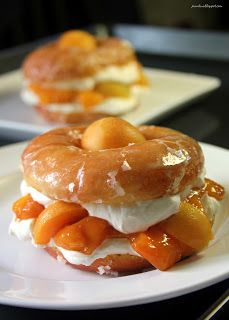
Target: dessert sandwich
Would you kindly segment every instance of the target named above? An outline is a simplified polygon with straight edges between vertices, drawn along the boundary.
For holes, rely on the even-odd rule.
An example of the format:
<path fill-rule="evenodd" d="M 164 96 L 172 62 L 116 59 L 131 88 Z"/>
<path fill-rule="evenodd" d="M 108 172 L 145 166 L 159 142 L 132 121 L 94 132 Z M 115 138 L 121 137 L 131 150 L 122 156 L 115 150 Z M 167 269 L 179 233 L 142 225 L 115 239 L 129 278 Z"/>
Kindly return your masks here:
<path fill-rule="evenodd" d="M 142 271 L 153 267 L 163 271 L 168 269 L 184 258 L 195 254 L 206 248 L 214 237 L 214 221 L 222 209 L 225 193 L 221 185 L 205 177 L 204 158 L 200 145 L 193 139 L 179 132 L 166 128 L 154 126 L 145 126 L 135 127 L 121 119 L 110 117 L 98 120 L 87 127 L 69 127 L 52 130 L 32 140 L 22 154 L 23 180 L 21 184 L 22 197 L 13 204 L 14 216 L 9 228 L 11 234 L 22 240 L 30 241 L 36 246 L 42 246 L 51 255 L 75 268 L 106 274 L 130 273 Z"/>
<path fill-rule="evenodd" d="M 48 121 L 74 124 L 84 123 L 89 123 L 108 115 L 118 115 L 123 114 L 137 107 L 139 103 L 140 96 L 148 89 L 148 81 L 130 43 L 122 39 L 109 37 L 105 38 L 101 38 L 95 37 L 85 31 L 73 30 L 64 33 L 54 42 L 39 48 L 27 56 L 23 64 L 22 69 L 24 81 L 21 97 L 25 103 L 34 106 L 39 113 Z"/>

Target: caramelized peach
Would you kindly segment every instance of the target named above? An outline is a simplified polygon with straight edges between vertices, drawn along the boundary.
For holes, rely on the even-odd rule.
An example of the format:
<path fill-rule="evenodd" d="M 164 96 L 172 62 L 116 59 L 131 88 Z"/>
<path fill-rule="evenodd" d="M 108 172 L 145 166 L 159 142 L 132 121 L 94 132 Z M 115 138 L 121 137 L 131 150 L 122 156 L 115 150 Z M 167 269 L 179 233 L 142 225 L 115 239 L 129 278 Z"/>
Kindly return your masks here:
<path fill-rule="evenodd" d="M 169 268 L 182 258 L 182 249 L 178 241 L 171 236 L 170 236 L 155 225 L 145 232 L 141 232 L 133 236 L 132 241 L 132 247 L 143 257 L 148 261 L 155 267 L 163 271 Z"/>
<path fill-rule="evenodd" d="M 90 109 L 94 106 L 100 103 L 104 100 L 104 96 L 100 93 L 95 91 L 82 91 L 77 95 L 76 100 L 77 101 L 82 105 L 85 110 L 89 110 Z"/>
<path fill-rule="evenodd" d="M 80 251 L 85 254 L 90 254 L 105 240 L 110 231 L 111 227 L 108 222 L 102 219 L 94 217 L 89 216 L 76 223 L 66 227 L 59 231 L 56 235 L 54 239 L 56 245 L 64 248 L 68 250 Z"/>
<path fill-rule="evenodd" d="M 130 124 L 124 120 L 118 118 L 112 117 L 100 119 L 89 126 L 85 131 L 83 135 L 81 143 L 84 149 L 93 150 L 99 150 L 113 148 L 117 148 L 126 146 L 130 143 L 139 143 L 145 141 L 145 137 L 140 133 L 138 129 Z"/>
<path fill-rule="evenodd" d="M 160 223 L 160 227 L 167 233 L 173 236 L 179 240 L 195 250 L 198 251 L 206 247 L 209 242 L 213 237 L 210 222 L 207 217 L 200 209 L 188 202 L 182 200 L 179 212 L 172 216 L 166 220 Z"/>
<path fill-rule="evenodd" d="M 44 206 L 33 200 L 31 196 L 29 194 L 19 199 L 14 203 L 12 208 L 18 219 L 28 219 L 35 218 L 44 210 Z"/>
<path fill-rule="evenodd" d="M 48 206 L 39 216 L 36 221 L 34 225 L 33 231 L 33 235 L 35 243 L 42 245 L 47 244 L 54 235 L 61 229 L 67 225 L 74 223 L 82 219 L 87 216 L 87 211 L 77 204 L 72 203 L 68 203 L 61 201 L 56 201 Z"/>
<path fill-rule="evenodd" d="M 78 91 L 72 90 L 64 90 L 52 88 L 43 87 L 39 85 L 35 84 L 30 84 L 29 87 L 39 98 L 39 102 L 42 104 L 59 103 L 65 103 L 74 101 L 74 100 L 78 93 Z"/>
<path fill-rule="evenodd" d="M 222 200 L 224 198 L 224 194 L 225 192 L 223 187 L 217 183 L 209 179 L 205 179 L 205 189 L 209 196 L 216 198 L 218 200 Z"/>
<path fill-rule="evenodd" d="M 96 46 L 96 39 L 92 35 L 87 32 L 78 30 L 71 30 L 66 32 L 60 37 L 58 42 L 60 47 L 64 48 L 67 47 L 76 47 L 87 50 L 93 50 Z"/>
<path fill-rule="evenodd" d="M 137 81 L 136 83 L 137 85 L 148 86 L 149 84 L 149 80 L 143 72 L 141 70 L 140 77 Z"/>
<path fill-rule="evenodd" d="M 113 96 L 114 97 L 123 97 L 125 98 L 129 96 L 130 94 L 130 89 L 128 85 L 115 82 L 102 82 L 97 84 L 95 89 L 102 94 L 107 97 Z"/>

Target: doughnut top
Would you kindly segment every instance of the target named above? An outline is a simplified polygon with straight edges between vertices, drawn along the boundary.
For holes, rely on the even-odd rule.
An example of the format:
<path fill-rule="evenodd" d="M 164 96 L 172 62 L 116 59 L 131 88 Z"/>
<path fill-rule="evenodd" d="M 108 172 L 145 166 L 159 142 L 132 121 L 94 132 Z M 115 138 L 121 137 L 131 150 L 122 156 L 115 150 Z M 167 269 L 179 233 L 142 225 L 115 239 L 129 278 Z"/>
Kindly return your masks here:
<path fill-rule="evenodd" d="M 72 31 L 65 34 L 54 42 L 41 47 L 29 54 L 24 61 L 22 68 L 25 79 L 35 83 L 61 81 L 74 79 L 76 78 L 89 77 L 105 67 L 112 65 L 122 65 L 132 61 L 136 61 L 135 54 L 133 48 L 121 39 L 108 37 L 109 38 L 98 38 L 81 31 Z M 76 33 L 76 37 L 74 37 L 74 32 Z"/>
<path fill-rule="evenodd" d="M 86 128 L 70 127 L 52 130 L 34 139 L 25 150 L 22 156 L 22 163 L 24 171 L 24 177 L 28 184 L 52 199 L 62 200 L 67 202 L 121 204 L 133 203 L 137 201 L 151 200 L 157 198 L 176 194 L 183 191 L 186 187 L 192 185 L 203 169 L 204 159 L 202 151 L 198 143 L 190 137 L 171 129 L 153 126 L 139 126 L 138 130 L 144 138 L 135 143 L 128 144 L 127 146 L 100 150 L 87 150 L 82 147 L 82 142 Z M 135 132 L 129 136 L 136 138 Z"/>

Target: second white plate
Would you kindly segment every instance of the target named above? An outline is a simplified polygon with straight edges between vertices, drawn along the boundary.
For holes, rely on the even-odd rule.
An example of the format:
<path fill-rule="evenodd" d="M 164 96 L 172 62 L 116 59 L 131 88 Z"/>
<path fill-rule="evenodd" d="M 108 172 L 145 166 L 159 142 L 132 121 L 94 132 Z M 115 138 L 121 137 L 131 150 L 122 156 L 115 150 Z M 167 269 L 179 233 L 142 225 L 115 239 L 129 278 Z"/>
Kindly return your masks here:
<path fill-rule="evenodd" d="M 124 115 L 123 118 L 132 123 L 138 125 L 158 119 L 199 98 L 214 90 L 220 86 L 220 81 L 218 78 L 194 74 L 163 70 L 157 69 L 145 68 L 145 71 L 149 78 L 151 84 L 150 89 L 142 98 L 139 106 L 134 110 Z M 37 134 L 40 134 L 55 126 L 45 121 L 37 114 L 33 108 L 24 104 L 20 98 L 20 91 L 22 80 L 21 74 L 19 70 L 0 76 L 0 130 L 3 129 L 5 134 L 9 133 L 12 137 L 12 132 L 17 132 L 17 137 L 25 139 Z"/>

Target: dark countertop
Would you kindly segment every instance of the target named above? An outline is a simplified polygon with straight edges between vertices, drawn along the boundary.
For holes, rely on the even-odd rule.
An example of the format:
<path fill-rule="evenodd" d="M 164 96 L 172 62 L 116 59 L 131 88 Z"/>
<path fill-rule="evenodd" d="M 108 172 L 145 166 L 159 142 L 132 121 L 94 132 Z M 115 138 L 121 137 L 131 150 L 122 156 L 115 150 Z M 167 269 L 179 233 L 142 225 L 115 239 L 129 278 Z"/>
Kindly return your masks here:
<path fill-rule="evenodd" d="M 170 55 L 165 52 L 161 56 L 154 49 L 150 52 L 148 44 L 146 50 L 142 47 L 138 54 L 140 60 L 145 66 L 150 67 L 174 70 L 215 76 L 221 79 L 222 83 L 221 87 L 216 91 L 199 101 L 195 102 L 181 110 L 162 119 L 157 124 L 170 127 L 181 131 L 201 141 L 217 145 L 229 149 L 229 65 L 226 58 L 220 59 L 212 54 L 208 57 L 188 56 Z M 182 319 L 197 319 L 225 292 L 229 285 L 229 281 L 225 280 L 217 284 L 190 294 L 180 297 L 155 303 L 140 306 L 117 309 L 112 309 L 92 311 L 45 311 L 4 306 L 0 306 L 0 319 L 13 319 L 20 318 L 27 319 L 31 318 L 36 319 L 40 318 L 44 316 L 50 319 L 56 319 L 64 317 L 66 312 L 70 317 L 74 316 L 86 319 L 93 317 L 106 318 L 123 316 L 127 318 L 130 317 L 144 317 L 149 314 L 156 319 L 165 319 L 169 318 Z M 0 56 L 0 73 L 11 70 L 19 66 L 25 54 L 35 45 L 33 44 L 9 51 Z M 18 141 L 17 137 L 10 138 L 2 135 L 0 138 L 0 145 L 4 145 Z M 225 319 L 228 314 L 228 303 L 222 313 L 213 319 Z"/>

